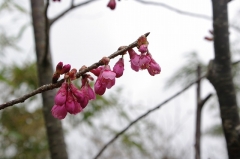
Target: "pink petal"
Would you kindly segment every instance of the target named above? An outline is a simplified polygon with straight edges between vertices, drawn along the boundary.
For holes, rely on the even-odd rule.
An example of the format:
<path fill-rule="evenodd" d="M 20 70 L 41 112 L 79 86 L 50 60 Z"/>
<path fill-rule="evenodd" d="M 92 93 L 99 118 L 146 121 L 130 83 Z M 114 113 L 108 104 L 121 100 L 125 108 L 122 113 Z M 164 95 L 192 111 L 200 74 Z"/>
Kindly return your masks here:
<path fill-rule="evenodd" d="M 54 105 L 51 111 L 53 116 L 56 118 L 60 119 L 64 119 L 65 118 L 67 114 L 67 110 L 65 109 L 65 105 L 62 106 Z"/>

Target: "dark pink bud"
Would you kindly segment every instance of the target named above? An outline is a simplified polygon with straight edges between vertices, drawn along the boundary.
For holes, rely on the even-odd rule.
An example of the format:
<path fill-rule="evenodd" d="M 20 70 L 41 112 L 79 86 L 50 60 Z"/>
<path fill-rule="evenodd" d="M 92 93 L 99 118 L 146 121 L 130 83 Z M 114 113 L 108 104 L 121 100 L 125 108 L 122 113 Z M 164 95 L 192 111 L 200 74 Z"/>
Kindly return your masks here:
<path fill-rule="evenodd" d="M 59 62 L 56 67 L 56 73 L 60 74 L 63 66 L 63 62 Z"/>
<path fill-rule="evenodd" d="M 64 74 L 70 71 L 71 67 L 71 65 L 69 64 L 67 64 L 63 66 L 61 70 L 61 73 L 59 74 Z"/>
<path fill-rule="evenodd" d="M 67 114 L 67 111 L 64 104 L 63 106 L 54 105 L 51 111 L 53 116 L 56 118 L 60 119 L 64 119 L 65 118 Z"/>
<path fill-rule="evenodd" d="M 115 0 L 110 0 L 107 6 L 108 7 L 112 10 L 114 10 L 116 6 L 116 4 Z"/>
<path fill-rule="evenodd" d="M 146 44 L 144 44 L 139 47 L 139 52 L 144 53 L 146 53 L 148 50 L 148 45 Z"/>
<path fill-rule="evenodd" d="M 113 72 L 117 73 L 116 74 L 116 78 L 118 78 L 122 76 L 123 75 L 124 67 L 124 62 L 123 58 L 120 58 L 116 64 L 115 64 L 113 68 Z"/>
<path fill-rule="evenodd" d="M 90 72 L 94 74 L 95 76 L 99 76 L 99 75 L 103 68 L 101 65 L 100 67 L 99 67 L 95 69 L 90 70 Z"/>

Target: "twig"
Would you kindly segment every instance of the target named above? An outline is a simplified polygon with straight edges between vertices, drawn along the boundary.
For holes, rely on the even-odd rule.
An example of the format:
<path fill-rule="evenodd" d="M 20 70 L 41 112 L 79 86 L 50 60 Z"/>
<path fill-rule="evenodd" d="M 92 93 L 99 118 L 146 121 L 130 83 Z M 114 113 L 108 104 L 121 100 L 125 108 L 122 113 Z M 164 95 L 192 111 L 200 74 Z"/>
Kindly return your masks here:
<path fill-rule="evenodd" d="M 78 7 L 80 7 L 95 1 L 98 1 L 96 0 L 89 0 L 75 5 L 73 3 L 73 0 L 69 8 L 64 11 L 58 15 L 54 18 L 50 20 L 49 24 L 50 26 L 60 18 L 70 11 Z"/>
<path fill-rule="evenodd" d="M 64 81 L 63 79 L 54 84 L 47 84 L 40 87 L 30 93 L 27 94 L 21 97 L 5 103 L 0 105 L 0 110 L 10 106 L 13 106 L 15 104 L 24 102 L 27 99 L 39 93 L 40 93 L 60 87 Z M 125 47 L 115 52 L 109 56 L 107 57 L 111 59 L 119 55 L 121 55 L 125 53 L 128 49 L 133 48 L 137 46 L 137 39 L 136 41 Z M 99 67 L 97 66 L 103 65 L 100 61 L 95 63 L 83 70 L 78 72 L 76 76 L 78 78 L 87 72 L 88 72 L 93 69 Z M 146 37 L 151 33 L 147 32 L 149 33 L 144 34 Z"/>
<path fill-rule="evenodd" d="M 115 141 L 118 137 L 124 133 L 132 126 L 140 120 L 148 115 L 158 109 L 162 106 L 176 97 L 181 94 L 197 82 L 206 77 L 206 75 L 202 76 L 198 79 L 191 83 L 180 91 L 175 94 L 169 98 L 165 100 L 165 101 L 153 108 L 144 113 L 134 120 L 127 125 L 129 126 L 127 126 L 119 132 L 108 142 L 103 146 L 94 158 L 95 159 L 97 159 L 104 151 L 107 147 Z"/>
<path fill-rule="evenodd" d="M 163 3 L 159 2 L 144 1 L 142 0 L 134 0 L 137 2 L 148 5 L 154 5 L 163 7 L 167 9 L 175 12 L 180 14 L 189 16 L 199 18 L 208 20 L 212 20 L 212 18 L 206 15 L 194 13 L 185 11 L 179 9 Z M 229 24 L 229 28 L 230 27 L 236 30 L 236 31 L 240 32 L 240 28 L 239 27 L 235 25 Z M 230 2 L 232 0 L 228 1 Z"/>
<path fill-rule="evenodd" d="M 199 18 L 210 20 L 212 20 L 212 18 L 208 16 L 200 14 L 193 13 L 181 10 L 168 5 L 160 2 L 142 1 L 144 0 L 134 0 L 140 3 L 146 4 L 149 5 L 154 5 L 163 7 L 172 11 L 176 12 L 180 14 L 186 15 Z"/>
<path fill-rule="evenodd" d="M 50 0 L 47 0 L 46 3 L 44 14 L 45 18 L 45 50 L 43 58 L 43 60 L 44 62 L 47 58 L 48 53 L 49 49 L 49 21 L 47 13 L 48 15 L 49 1 Z"/>

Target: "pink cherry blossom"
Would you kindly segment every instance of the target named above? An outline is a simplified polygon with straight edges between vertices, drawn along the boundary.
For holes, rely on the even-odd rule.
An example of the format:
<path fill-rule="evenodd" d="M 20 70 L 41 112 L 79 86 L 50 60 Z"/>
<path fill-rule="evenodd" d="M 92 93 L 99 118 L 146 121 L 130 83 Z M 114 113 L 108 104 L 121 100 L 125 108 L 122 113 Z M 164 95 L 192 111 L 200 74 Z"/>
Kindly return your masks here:
<path fill-rule="evenodd" d="M 79 113 L 82 109 L 80 104 L 77 102 L 72 93 L 71 90 L 68 90 L 67 99 L 65 106 L 67 111 L 71 114 L 75 114 Z"/>
<path fill-rule="evenodd" d="M 151 57 L 147 54 L 148 55 L 141 54 L 140 56 L 139 63 L 139 67 L 142 69 L 147 69 L 147 67 L 150 61 L 151 61 Z"/>
<path fill-rule="evenodd" d="M 110 0 L 107 6 L 108 7 L 112 10 L 114 10 L 116 6 L 116 1 L 114 0 Z"/>
<path fill-rule="evenodd" d="M 116 64 L 115 64 L 113 68 L 113 72 L 117 73 L 116 74 L 116 78 L 118 78 L 122 76 L 123 75 L 124 67 L 124 62 L 123 58 L 120 58 Z"/>
<path fill-rule="evenodd" d="M 156 62 L 152 57 L 151 60 L 149 64 L 147 69 L 150 75 L 154 76 L 155 75 L 160 73 L 161 72 L 161 68 L 157 62 L 156 64 Z"/>
<path fill-rule="evenodd" d="M 60 106 L 65 104 L 67 96 L 67 86 L 68 88 L 67 83 L 64 82 L 61 86 L 56 95 L 54 101 L 56 105 L 60 105 Z"/>
<path fill-rule="evenodd" d="M 98 77 L 96 82 L 94 86 L 95 92 L 97 94 L 102 95 L 104 93 L 106 88 L 110 89 L 115 83 L 115 81 L 116 73 L 112 71 L 111 70 L 109 65 L 105 65 L 104 69 L 103 69 Z"/>
<path fill-rule="evenodd" d="M 106 86 L 104 84 L 103 85 L 99 79 L 98 79 L 94 85 L 94 87 L 95 93 L 99 95 L 103 95 L 104 94 L 106 90 Z"/>
<path fill-rule="evenodd" d="M 133 49 L 129 49 L 128 51 L 130 58 L 131 67 L 134 71 L 138 72 L 140 68 L 139 65 L 140 54 L 139 56 Z"/>
<path fill-rule="evenodd" d="M 65 118 L 67 114 L 67 109 L 66 111 L 65 105 L 60 106 L 56 105 L 54 105 L 51 111 L 53 116 L 56 118 L 60 119 L 64 119 Z"/>

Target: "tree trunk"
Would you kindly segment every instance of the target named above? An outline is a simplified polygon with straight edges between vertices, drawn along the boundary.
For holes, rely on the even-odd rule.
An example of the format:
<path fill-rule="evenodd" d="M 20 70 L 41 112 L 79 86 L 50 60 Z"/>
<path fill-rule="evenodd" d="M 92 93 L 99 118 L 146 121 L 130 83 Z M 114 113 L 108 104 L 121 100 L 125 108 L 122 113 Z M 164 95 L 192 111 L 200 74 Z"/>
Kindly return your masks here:
<path fill-rule="evenodd" d="M 45 59 L 44 57 L 46 44 L 45 35 L 46 26 L 45 28 L 44 4 L 44 0 L 31 0 L 32 17 L 34 33 L 35 41 L 35 45 L 37 60 L 38 75 L 39 83 L 40 87 L 42 85 L 51 83 L 51 79 L 53 74 L 53 69 L 51 55 L 50 51 L 49 50 Z M 53 117 L 51 113 L 51 109 L 53 105 L 54 96 L 56 92 L 57 91 L 51 90 L 53 91 L 49 91 L 42 93 L 43 109 L 43 111 L 47 133 L 48 140 L 50 153 L 52 159 L 67 159 L 68 157 L 67 155 L 63 132 L 61 122 Z"/>
<path fill-rule="evenodd" d="M 208 76 L 209 81 L 212 83 L 217 93 L 219 103 L 223 129 L 227 145 L 228 155 L 230 159 L 240 159 L 240 123 L 237 103 L 236 98 L 236 93 L 234 87 L 232 74 L 231 67 L 231 58 L 229 46 L 228 18 L 228 13 L 227 6 L 228 0 L 212 0 L 213 12 L 214 41 L 215 59 L 210 62 Z"/>

